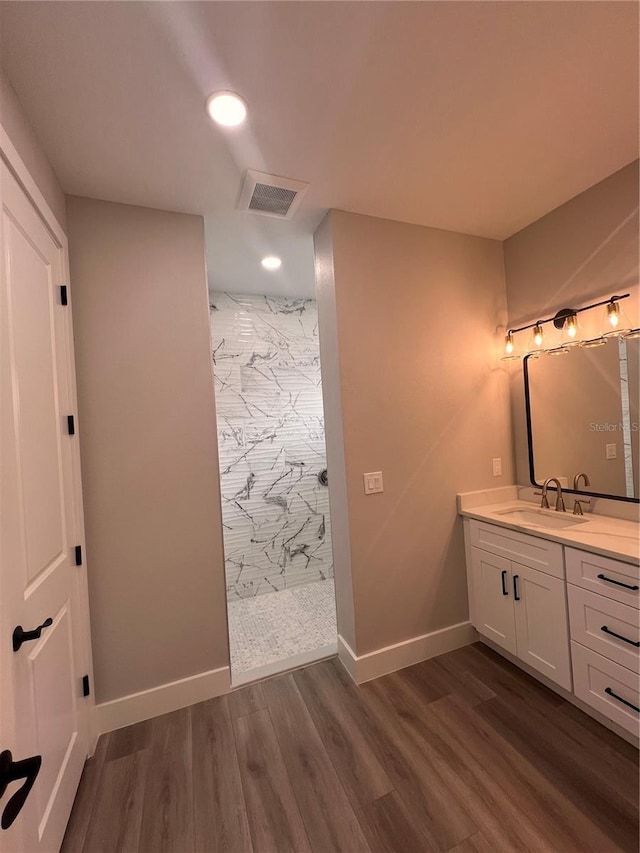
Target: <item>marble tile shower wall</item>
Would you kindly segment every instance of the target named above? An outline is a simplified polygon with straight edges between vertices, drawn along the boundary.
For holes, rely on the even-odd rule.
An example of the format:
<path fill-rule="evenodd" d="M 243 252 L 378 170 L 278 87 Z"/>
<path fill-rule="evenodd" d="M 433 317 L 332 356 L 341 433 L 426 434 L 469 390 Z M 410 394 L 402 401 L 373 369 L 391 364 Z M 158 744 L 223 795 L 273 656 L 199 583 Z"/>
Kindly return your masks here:
<path fill-rule="evenodd" d="M 255 596 L 333 577 L 327 486 L 320 484 L 318 475 L 326 466 L 326 459 L 320 369 L 317 308 L 315 300 L 266 297 L 216 293 L 211 296 L 210 315 L 218 429 L 227 592 L 228 600 Z"/>

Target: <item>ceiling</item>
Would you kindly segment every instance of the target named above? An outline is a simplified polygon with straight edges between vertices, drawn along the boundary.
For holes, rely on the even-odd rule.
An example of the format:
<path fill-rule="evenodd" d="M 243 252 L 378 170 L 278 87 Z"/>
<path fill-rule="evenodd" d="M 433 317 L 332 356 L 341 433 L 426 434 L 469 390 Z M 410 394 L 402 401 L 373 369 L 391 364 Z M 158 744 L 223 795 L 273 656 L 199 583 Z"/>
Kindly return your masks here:
<path fill-rule="evenodd" d="M 314 294 L 312 233 L 328 207 L 500 239 L 505 238 L 638 157 L 638 3 L 627 2 L 470 2 L 2 2 L 0 8 L 2 63 L 41 141 L 66 193 L 205 215 L 210 287 L 238 292 Z M 234 209 L 247 167 L 311 183 L 294 221 L 278 221 Z M 204 110 L 205 97 L 218 88 L 235 90 L 249 103 L 249 119 L 242 127 L 226 131 L 212 124 Z M 264 253 L 282 255 L 283 267 L 269 274 L 258 263 Z"/>

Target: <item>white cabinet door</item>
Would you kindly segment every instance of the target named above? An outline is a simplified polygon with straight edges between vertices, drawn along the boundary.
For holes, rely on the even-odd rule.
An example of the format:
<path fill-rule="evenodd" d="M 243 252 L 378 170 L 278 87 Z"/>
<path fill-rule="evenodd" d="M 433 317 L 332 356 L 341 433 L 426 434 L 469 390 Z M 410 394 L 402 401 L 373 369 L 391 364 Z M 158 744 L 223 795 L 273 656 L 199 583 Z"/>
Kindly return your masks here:
<path fill-rule="evenodd" d="M 74 548 L 83 541 L 78 519 L 80 496 L 74 473 L 78 458 L 77 439 L 66 418 L 74 413 L 70 306 L 63 306 L 59 288 L 64 270 L 64 250 L 45 226 L 31 202 L 4 164 L 0 161 L 0 389 L 1 512 L 0 517 L 0 667 L 2 682 L 0 701 L 0 750 L 4 751 L 3 766 L 16 774 L 0 801 L 3 829 L 0 835 L 1 853 L 52 853 L 59 849 L 87 752 L 86 700 L 82 696 L 81 676 L 87 671 L 86 617 L 79 581 L 81 569 L 75 565 Z M 4 828 L 25 780 L 7 759 L 10 750 L 14 763 L 40 755 L 41 765 L 27 799 L 11 826 Z M 12 640 L 17 625 L 28 631 L 43 627 L 18 648 Z"/>
<path fill-rule="evenodd" d="M 526 566 L 511 563 L 517 645 L 517 655 L 524 662 L 567 690 L 572 689 L 568 622 L 564 581 Z"/>
<path fill-rule="evenodd" d="M 472 614 L 472 620 L 475 628 L 482 634 L 511 653 L 516 654 L 516 633 L 511 578 L 511 565 L 509 560 L 472 547 L 471 551 L 474 612 Z"/>

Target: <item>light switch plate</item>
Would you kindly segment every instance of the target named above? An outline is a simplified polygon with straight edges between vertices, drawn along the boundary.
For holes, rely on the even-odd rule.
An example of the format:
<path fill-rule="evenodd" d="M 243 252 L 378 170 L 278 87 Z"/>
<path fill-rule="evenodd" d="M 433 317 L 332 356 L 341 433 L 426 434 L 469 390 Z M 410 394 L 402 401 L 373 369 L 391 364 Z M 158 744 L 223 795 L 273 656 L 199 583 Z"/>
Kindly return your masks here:
<path fill-rule="evenodd" d="M 492 458 L 492 464 L 493 476 L 495 477 L 502 476 L 502 458 Z"/>
<path fill-rule="evenodd" d="M 606 448 L 606 460 L 612 460 L 617 458 L 617 449 L 616 444 L 607 444 L 605 450 Z"/>
<path fill-rule="evenodd" d="M 372 472 L 363 474 L 364 484 L 364 490 L 365 494 L 371 494 L 383 492 L 383 481 L 382 472 Z"/>

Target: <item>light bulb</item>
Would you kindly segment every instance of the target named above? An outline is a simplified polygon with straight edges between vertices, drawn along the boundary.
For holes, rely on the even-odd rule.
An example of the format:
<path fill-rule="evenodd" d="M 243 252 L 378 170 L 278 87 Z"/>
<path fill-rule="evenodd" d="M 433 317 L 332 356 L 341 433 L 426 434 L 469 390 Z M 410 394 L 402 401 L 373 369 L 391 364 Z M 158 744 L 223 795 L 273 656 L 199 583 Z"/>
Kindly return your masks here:
<path fill-rule="evenodd" d="M 576 337 L 577 331 L 577 314 L 573 314 L 568 317 L 566 321 L 567 331 L 568 336 L 572 338 L 572 339 Z"/>
<path fill-rule="evenodd" d="M 627 318 L 623 305 L 619 301 L 618 297 L 614 296 L 607 301 L 605 309 L 605 314 L 602 323 L 602 330 L 601 335 L 606 338 L 613 337 L 627 337 L 632 325 Z"/>
<path fill-rule="evenodd" d="M 538 322 L 534 328 L 534 341 L 537 347 L 541 346 L 543 342 L 544 334 L 542 327 Z"/>
<path fill-rule="evenodd" d="M 513 335 L 510 330 L 505 337 L 505 352 L 509 355 L 513 354 L 514 346 L 513 339 Z"/>

